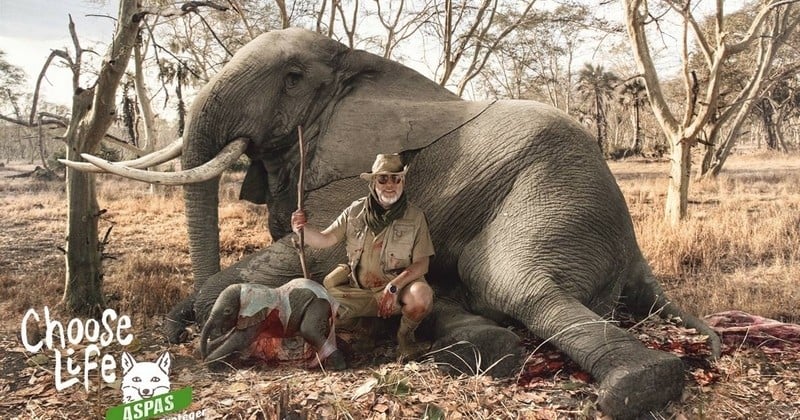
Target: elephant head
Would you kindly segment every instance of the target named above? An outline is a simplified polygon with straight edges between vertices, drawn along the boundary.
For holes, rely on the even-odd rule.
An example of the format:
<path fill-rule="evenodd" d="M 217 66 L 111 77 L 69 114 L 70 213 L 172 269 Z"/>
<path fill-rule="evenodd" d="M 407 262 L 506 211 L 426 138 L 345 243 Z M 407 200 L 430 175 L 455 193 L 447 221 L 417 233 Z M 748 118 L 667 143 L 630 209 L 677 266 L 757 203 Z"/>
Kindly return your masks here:
<path fill-rule="evenodd" d="M 240 304 L 241 284 L 234 284 L 224 289 L 219 295 L 201 332 L 200 345 L 200 352 L 203 359 L 214 360 L 223 358 L 234 352 L 245 350 L 255 337 L 258 327 L 258 322 L 247 322 L 250 320 L 244 317 L 241 323 L 239 319 L 241 309 Z"/>
<path fill-rule="evenodd" d="M 295 203 L 299 166 L 297 127 L 302 125 L 309 158 L 305 189 L 312 190 L 337 179 L 355 175 L 369 168 L 372 158 L 378 153 L 395 153 L 424 147 L 480 113 L 487 104 L 464 101 L 440 86 L 405 66 L 363 51 L 351 49 L 336 41 L 302 29 L 292 28 L 263 34 L 240 49 L 231 60 L 198 94 L 191 106 L 183 139 L 181 158 L 182 172 L 161 175 L 134 169 L 145 164 L 111 164 L 90 156 L 83 156 L 106 170 L 131 178 L 162 184 L 185 184 L 184 191 L 191 258 L 196 290 L 212 275 L 219 271 L 218 195 L 219 173 L 243 151 L 252 160 L 239 197 L 269 207 L 269 230 L 275 241 L 290 232 L 289 217 Z M 224 155 L 220 162 L 214 158 Z"/>

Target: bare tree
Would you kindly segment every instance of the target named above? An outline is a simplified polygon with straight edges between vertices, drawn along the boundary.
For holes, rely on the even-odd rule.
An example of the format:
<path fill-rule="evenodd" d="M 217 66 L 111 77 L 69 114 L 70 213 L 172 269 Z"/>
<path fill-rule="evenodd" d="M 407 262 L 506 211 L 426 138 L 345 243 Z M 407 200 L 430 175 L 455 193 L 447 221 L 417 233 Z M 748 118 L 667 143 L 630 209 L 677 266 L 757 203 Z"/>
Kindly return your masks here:
<path fill-rule="evenodd" d="M 71 19 L 69 27 L 74 46 L 74 57 L 64 54 L 71 66 L 73 74 L 73 101 L 71 119 L 65 135 L 67 146 L 67 160 L 81 161 L 80 153 L 94 152 L 113 122 L 116 91 L 127 65 L 140 22 L 134 20 L 139 10 L 134 0 L 122 0 L 120 4 L 118 23 L 113 40 L 106 54 L 96 82 L 87 89 L 79 86 L 83 50 L 80 44 L 74 24 Z M 61 304 L 70 312 L 90 316 L 98 316 L 103 308 L 101 257 L 104 243 L 98 240 L 98 219 L 101 214 L 96 198 L 94 175 L 67 168 L 67 188 L 68 204 L 66 256 L 66 282 Z"/>
<path fill-rule="evenodd" d="M 504 4 L 500 4 L 500 0 L 481 0 L 479 5 L 473 5 L 470 0 L 463 0 L 458 4 L 453 4 L 453 0 L 445 0 L 443 9 L 436 9 L 438 19 L 434 27 L 434 33 L 441 42 L 440 74 L 437 78 L 440 85 L 447 86 L 457 69 L 461 74 L 460 79 L 456 84 L 456 94 L 462 95 L 468 83 L 480 74 L 489 60 L 500 47 L 509 35 L 515 31 L 531 12 L 536 0 L 530 0 L 525 2 L 521 12 L 515 13 L 512 19 L 507 18 L 512 15 L 509 11 L 518 9 Z"/>
<path fill-rule="evenodd" d="M 427 0 L 417 8 L 413 9 L 407 9 L 408 4 L 406 0 L 388 1 L 374 0 L 377 11 L 375 14 L 386 33 L 382 43 L 382 55 L 384 58 L 391 59 L 395 49 L 399 44 L 408 39 L 418 32 L 423 25 L 430 24 L 434 9 L 432 0 Z"/>
<path fill-rule="evenodd" d="M 40 82 L 54 57 L 59 57 L 67 62 L 73 74 L 73 99 L 71 116 L 64 137 L 67 147 L 67 160 L 80 161 L 82 152 L 94 153 L 115 119 L 114 105 L 119 84 L 126 70 L 142 22 L 148 14 L 159 14 L 173 16 L 195 12 L 200 5 L 225 9 L 209 2 L 189 2 L 179 8 L 167 9 L 142 8 L 137 0 L 121 0 L 115 33 L 104 57 L 95 82 L 89 87 L 80 87 L 84 50 L 81 46 L 74 23 L 70 17 L 69 27 L 74 49 L 73 56 L 65 50 L 57 50 L 48 59 L 39 77 Z M 61 303 L 68 312 L 89 316 L 98 316 L 103 307 L 101 260 L 108 233 L 101 242 L 98 235 L 98 219 L 102 214 L 97 203 L 94 174 L 81 172 L 67 168 L 67 191 L 68 203 L 65 288 Z M 33 121 L 36 106 L 34 100 L 31 116 Z M 39 97 L 37 88 L 33 98 Z"/>
<path fill-rule="evenodd" d="M 713 38 L 705 35 L 692 14 L 693 4 L 692 0 L 676 1 L 667 1 L 665 7 L 677 12 L 683 23 L 680 51 L 685 97 L 682 107 L 671 107 L 665 98 L 654 62 L 650 52 L 650 46 L 646 32 L 646 26 L 657 21 L 655 16 L 663 16 L 663 11 L 650 10 L 655 4 L 642 0 L 624 0 L 622 4 L 627 28 L 638 69 L 644 79 L 653 113 L 666 137 L 671 149 L 671 166 L 665 213 L 665 218 L 675 225 L 687 215 L 688 195 L 691 167 L 691 153 L 708 121 L 717 110 L 721 80 L 720 74 L 729 58 L 748 50 L 761 34 L 764 23 L 776 7 L 790 3 L 795 0 L 771 0 L 765 3 L 751 22 L 746 32 L 742 34 L 732 34 L 725 25 L 726 19 L 722 1 L 717 1 L 716 22 Z M 697 44 L 704 58 L 708 79 L 702 93 L 696 71 L 690 68 L 689 51 L 690 34 L 697 40 Z M 683 116 L 679 116 L 681 108 Z"/>
<path fill-rule="evenodd" d="M 793 3 L 774 7 L 764 24 L 759 37 L 755 42 L 756 48 L 739 69 L 740 77 L 745 82 L 736 95 L 732 103 L 709 118 L 704 131 L 706 152 L 698 174 L 698 178 L 712 178 L 718 176 L 723 166 L 738 140 L 743 124 L 752 111 L 763 111 L 760 116 L 767 117 L 769 122 L 765 126 L 768 139 L 777 142 L 777 137 L 770 138 L 776 134 L 772 122 L 772 105 L 768 98 L 768 92 L 788 76 L 795 75 L 800 67 L 794 60 L 778 70 L 777 74 L 770 75 L 779 52 L 785 44 L 790 35 L 796 32 L 800 19 L 800 11 Z M 723 136 L 721 128 L 727 125 L 728 131 Z"/>

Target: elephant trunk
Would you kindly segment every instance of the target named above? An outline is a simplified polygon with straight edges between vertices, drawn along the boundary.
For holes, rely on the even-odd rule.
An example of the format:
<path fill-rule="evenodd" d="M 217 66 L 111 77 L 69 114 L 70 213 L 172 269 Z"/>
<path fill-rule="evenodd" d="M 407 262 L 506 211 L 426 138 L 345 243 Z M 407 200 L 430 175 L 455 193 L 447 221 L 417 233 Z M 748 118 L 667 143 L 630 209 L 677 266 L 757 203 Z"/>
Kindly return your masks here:
<path fill-rule="evenodd" d="M 213 324 L 208 322 L 202 331 L 200 341 L 200 350 L 201 356 L 204 360 L 209 359 L 214 360 L 218 358 L 223 357 L 231 352 L 233 350 L 230 350 L 220 355 L 221 349 L 226 347 L 226 344 L 230 338 L 234 335 L 237 330 L 235 326 L 230 328 L 225 334 L 210 341 L 210 335 L 212 330 L 216 330 L 216 327 L 211 325 Z"/>
<path fill-rule="evenodd" d="M 237 138 L 253 139 L 252 125 L 234 104 L 243 101 L 241 81 L 231 84 L 231 80 L 247 79 L 237 72 L 237 66 L 226 66 L 219 74 L 201 89 L 191 106 L 184 136 L 184 149 L 181 155 L 181 165 L 183 170 L 195 168 L 205 164 L 215 158 L 225 146 Z M 218 176 L 206 181 L 184 185 L 184 198 L 191 260 L 196 292 L 200 290 L 206 279 L 220 271 L 219 256 L 219 219 L 218 214 L 220 177 Z"/>
<path fill-rule="evenodd" d="M 191 260 L 195 290 L 199 291 L 208 278 L 220 271 L 219 251 L 218 203 L 219 177 L 197 184 L 189 184 L 184 187 L 184 197 L 186 208 L 186 217 Z"/>

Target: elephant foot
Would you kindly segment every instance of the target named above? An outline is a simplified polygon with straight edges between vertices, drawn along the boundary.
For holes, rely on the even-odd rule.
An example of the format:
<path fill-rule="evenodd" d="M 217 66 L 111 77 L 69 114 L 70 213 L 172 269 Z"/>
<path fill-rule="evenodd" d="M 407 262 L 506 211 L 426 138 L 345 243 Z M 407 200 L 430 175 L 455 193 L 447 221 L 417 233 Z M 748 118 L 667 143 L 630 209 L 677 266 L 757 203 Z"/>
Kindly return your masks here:
<path fill-rule="evenodd" d="M 323 364 L 325 368 L 331 371 L 339 371 L 343 370 L 347 368 L 347 364 L 343 352 L 338 349 L 331 353 L 328 357 Z"/>
<path fill-rule="evenodd" d="M 194 300 L 190 298 L 187 298 L 177 304 L 168 314 L 165 318 L 163 326 L 165 337 L 168 343 L 172 344 L 176 344 L 189 341 L 190 335 L 187 326 L 195 321 L 193 306 Z"/>
<path fill-rule="evenodd" d="M 450 331 L 448 335 L 435 342 L 431 353 L 438 366 L 449 374 L 467 374 L 471 375 L 484 374 L 497 378 L 508 377 L 518 373 L 522 365 L 523 359 L 522 347 L 519 337 L 508 329 L 493 325 L 469 325 Z"/>
<path fill-rule="evenodd" d="M 431 343 L 417 342 L 408 343 L 401 343 L 398 348 L 399 356 L 400 361 L 407 361 L 416 360 L 428 353 L 431 347 Z"/>
<path fill-rule="evenodd" d="M 599 386 L 598 405 L 602 411 L 616 419 L 627 419 L 634 418 L 647 410 L 663 407 L 671 400 L 679 398 L 684 386 L 684 365 L 678 357 L 670 354 L 650 349 L 646 349 L 645 357 L 637 357 L 638 362 L 633 362 L 617 367 L 606 374 Z"/>

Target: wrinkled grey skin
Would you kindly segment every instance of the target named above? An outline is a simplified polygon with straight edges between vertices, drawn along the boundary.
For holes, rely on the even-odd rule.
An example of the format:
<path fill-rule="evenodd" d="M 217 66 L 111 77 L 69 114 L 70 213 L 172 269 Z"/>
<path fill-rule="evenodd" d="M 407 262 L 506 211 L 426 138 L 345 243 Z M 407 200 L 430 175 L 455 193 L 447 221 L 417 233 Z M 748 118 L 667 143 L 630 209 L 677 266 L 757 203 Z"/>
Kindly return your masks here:
<path fill-rule="evenodd" d="M 242 198 L 268 205 L 272 245 L 219 273 L 217 204 L 218 179 L 186 187 L 185 194 L 196 293 L 172 310 L 167 331 L 170 340 L 179 340 L 185 324 L 195 318 L 202 324 L 220 291 L 238 280 L 278 285 L 302 274 L 288 235 L 298 172 L 296 126 L 303 124 L 309 150 L 306 207 L 312 225 L 326 227 L 351 201 L 366 194 L 366 184 L 355 176 L 369 169 L 376 153 L 400 152 L 410 166 L 405 193 L 425 212 L 436 251 L 427 278 L 438 289 L 432 328 L 439 348 L 465 339 L 479 349 L 483 368 L 503 359 L 490 374 L 514 374 L 521 360 L 518 338 L 500 326 L 512 323 L 525 326 L 538 336 L 549 340 L 595 377 L 599 384 L 599 406 L 607 413 L 622 419 L 660 406 L 681 394 L 684 368 L 678 357 L 645 348 L 639 340 L 604 319 L 620 304 L 640 316 L 661 308 L 660 315 L 677 315 L 689 326 L 708 336 L 716 354 L 720 340 L 701 320 L 683 312 L 666 298 L 639 249 L 624 198 L 590 135 L 568 116 L 546 105 L 528 101 L 467 102 L 411 70 L 366 52 L 351 50 L 332 40 L 302 30 L 292 29 L 265 34 L 244 47 L 194 101 L 184 137 L 183 165 L 186 169 L 203 163 L 234 137 L 245 136 L 253 141 L 246 154 L 254 161 L 242 186 Z M 345 257 L 342 247 L 307 253 L 312 277 L 319 279 Z M 474 359 L 472 350 L 462 346 L 455 348 L 466 360 Z"/>
<path fill-rule="evenodd" d="M 267 307 L 265 311 L 242 320 L 241 294 L 242 284 L 231 284 L 219 294 L 211 310 L 202 331 L 200 341 L 200 349 L 203 359 L 212 361 L 222 359 L 232 354 L 245 351 L 257 337 L 268 312 L 274 308 Z M 289 292 L 289 304 L 291 311 L 284 333 L 284 337 L 300 336 L 318 352 L 321 350 L 330 332 L 331 307 L 328 301 L 318 297 L 312 290 L 298 287 Z M 329 357 L 329 367 L 338 370 L 345 368 L 345 362 L 341 351 L 337 349 Z"/>

